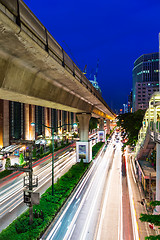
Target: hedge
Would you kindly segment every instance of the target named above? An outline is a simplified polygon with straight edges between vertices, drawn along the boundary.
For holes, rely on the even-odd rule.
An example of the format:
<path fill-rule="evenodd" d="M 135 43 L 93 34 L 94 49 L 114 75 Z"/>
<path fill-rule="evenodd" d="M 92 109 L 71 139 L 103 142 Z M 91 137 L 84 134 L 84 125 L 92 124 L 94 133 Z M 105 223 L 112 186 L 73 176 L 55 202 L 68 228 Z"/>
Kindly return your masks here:
<path fill-rule="evenodd" d="M 104 142 L 99 142 L 93 146 L 92 149 L 92 159 L 94 159 L 101 148 L 104 144 Z"/>
<path fill-rule="evenodd" d="M 67 199 L 77 184 L 88 167 L 89 167 L 90 163 L 85 163 L 84 164 L 82 160 L 80 163 L 77 163 L 71 167 L 69 171 L 62 176 L 54 185 L 54 196 L 52 196 L 52 186 L 47 189 L 44 194 L 42 194 L 39 205 L 33 205 L 33 213 L 36 209 L 36 214 L 34 214 L 34 219 L 33 224 L 29 226 L 29 209 L 22 214 L 16 219 L 5 229 L 0 233 L 0 240 L 23 240 L 21 239 L 30 240 L 35 240 L 40 238 L 53 219 Z M 100 142 L 93 146 L 94 157 L 100 149 L 104 143 Z M 35 215 L 39 215 L 39 217 Z"/>
<path fill-rule="evenodd" d="M 40 203 L 38 206 L 33 206 L 33 210 L 35 213 L 35 208 L 37 213 L 42 211 L 43 213 L 43 218 L 35 218 L 34 216 L 34 221 L 32 225 L 29 225 L 29 210 L 28 210 L 16 219 L 5 229 L 0 233 L 0 240 L 23 240 L 21 239 L 30 240 L 40 238 L 41 234 L 42 234 L 53 219 L 54 218 L 56 214 L 62 206 L 67 198 L 70 194 L 88 167 L 89 165 L 82 162 L 76 164 L 72 166 L 70 170 L 59 179 L 58 180 L 56 184 L 54 184 L 54 196 L 52 196 L 52 186 L 47 189 L 45 193 L 41 196 Z"/>

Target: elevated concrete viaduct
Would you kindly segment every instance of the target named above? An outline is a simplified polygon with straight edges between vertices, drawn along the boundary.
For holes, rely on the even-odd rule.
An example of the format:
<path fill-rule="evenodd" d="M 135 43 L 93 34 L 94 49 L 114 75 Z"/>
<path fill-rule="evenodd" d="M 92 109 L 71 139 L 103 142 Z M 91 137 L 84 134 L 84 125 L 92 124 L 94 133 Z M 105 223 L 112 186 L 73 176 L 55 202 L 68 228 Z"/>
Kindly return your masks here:
<path fill-rule="evenodd" d="M 115 118 L 115 115 L 106 103 L 98 91 L 93 86 L 63 49 L 24 3 L 22 0 L 1 0 L 0 7 L 0 98 L 6 100 L 20 102 L 73 112 L 80 114 L 87 114 L 88 117 L 93 116 L 98 118 L 109 119 L 111 120 Z M 84 129 L 88 129 L 89 120 L 85 121 L 82 120 L 83 124 L 88 124 Z"/>
<path fill-rule="evenodd" d="M 19 1 L 19 24 L 17 24 L 17 1 L 13 0 L 14 1 L 0 1 L 4 4 L 0 5 L 1 12 L 0 13 L 0 69 L 1 73 L 0 78 L 0 94 L 5 99 L 38 105 L 75 112 L 83 112 L 92 113 L 94 116 L 99 117 L 114 119 L 115 115 L 114 114 L 105 102 L 99 93 L 92 85 L 61 47 L 54 39 L 45 28 L 22 1 Z"/>

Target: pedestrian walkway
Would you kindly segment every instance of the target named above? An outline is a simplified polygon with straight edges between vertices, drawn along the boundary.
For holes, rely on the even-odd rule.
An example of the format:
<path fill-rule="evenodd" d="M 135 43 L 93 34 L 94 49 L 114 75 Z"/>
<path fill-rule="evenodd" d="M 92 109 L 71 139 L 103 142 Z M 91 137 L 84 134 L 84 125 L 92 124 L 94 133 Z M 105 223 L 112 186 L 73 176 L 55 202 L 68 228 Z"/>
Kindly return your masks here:
<path fill-rule="evenodd" d="M 127 167 L 128 171 L 127 171 L 129 183 L 128 184 L 131 189 L 129 190 L 132 192 L 132 196 L 130 192 L 130 204 L 132 204 L 135 211 L 134 211 L 135 216 L 132 216 L 132 218 L 135 217 L 137 227 L 136 225 L 136 227 L 137 229 L 132 230 L 134 231 L 138 231 L 139 238 L 140 240 L 144 240 L 146 236 L 153 235 L 155 235 L 155 231 L 150 228 L 148 223 L 146 222 L 142 222 L 139 220 L 141 212 L 142 213 L 147 213 L 147 212 L 143 203 L 141 204 L 142 199 L 146 198 L 145 197 L 143 191 L 141 191 L 135 177 L 132 164 L 130 159 L 130 155 L 127 148 L 126 155 L 125 153 Z M 131 201 L 132 199 L 132 203 Z"/>

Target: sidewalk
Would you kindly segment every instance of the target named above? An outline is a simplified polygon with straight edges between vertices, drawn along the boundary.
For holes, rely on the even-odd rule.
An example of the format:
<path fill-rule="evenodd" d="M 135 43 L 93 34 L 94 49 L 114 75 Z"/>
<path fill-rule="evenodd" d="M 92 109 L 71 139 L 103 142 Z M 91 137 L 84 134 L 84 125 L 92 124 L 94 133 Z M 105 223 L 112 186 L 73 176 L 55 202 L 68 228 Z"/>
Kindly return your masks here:
<path fill-rule="evenodd" d="M 128 169 L 127 173 L 128 175 L 128 179 L 130 183 L 128 183 L 131 187 L 130 191 L 132 192 L 132 196 L 129 196 L 132 198 L 132 202 L 129 203 L 134 207 L 134 212 L 136 221 L 136 227 L 138 231 L 139 238 L 140 240 L 144 240 L 146 236 L 152 235 L 156 235 L 154 230 L 152 230 L 149 226 L 147 222 L 141 222 L 139 219 L 141 213 L 142 213 L 146 214 L 147 212 L 145 206 L 141 204 L 142 199 L 145 199 L 144 193 L 143 192 L 135 177 L 133 167 L 130 159 L 130 155 L 127 151 L 125 155 L 126 159 L 126 164 Z M 131 202 L 131 199 L 130 200 Z"/>

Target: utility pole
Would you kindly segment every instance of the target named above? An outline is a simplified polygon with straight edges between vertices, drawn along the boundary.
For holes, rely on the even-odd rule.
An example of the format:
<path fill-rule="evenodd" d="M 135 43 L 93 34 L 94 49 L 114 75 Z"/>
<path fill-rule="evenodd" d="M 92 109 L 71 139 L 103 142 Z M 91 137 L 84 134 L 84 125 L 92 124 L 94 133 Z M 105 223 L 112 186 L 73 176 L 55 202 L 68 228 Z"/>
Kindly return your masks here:
<path fill-rule="evenodd" d="M 32 193 L 33 188 L 32 183 L 32 175 L 33 171 L 32 166 L 32 154 L 30 154 L 29 159 L 29 171 L 30 169 L 29 174 L 29 193 Z M 33 209 L 32 200 L 29 205 L 29 222 L 31 226 L 33 223 Z"/>

